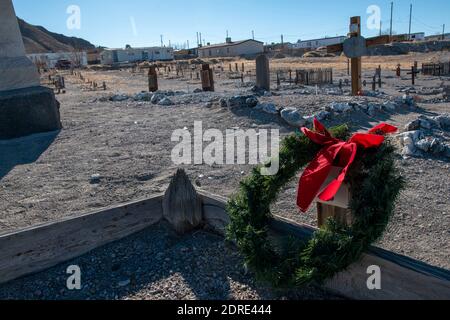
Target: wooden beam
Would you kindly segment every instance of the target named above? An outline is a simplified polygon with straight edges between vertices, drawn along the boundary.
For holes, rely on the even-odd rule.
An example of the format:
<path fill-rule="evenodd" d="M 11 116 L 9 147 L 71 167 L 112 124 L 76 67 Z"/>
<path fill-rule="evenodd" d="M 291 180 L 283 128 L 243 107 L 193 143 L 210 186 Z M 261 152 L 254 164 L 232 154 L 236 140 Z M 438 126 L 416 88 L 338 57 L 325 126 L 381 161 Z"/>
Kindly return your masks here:
<path fill-rule="evenodd" d="M 140 231 L 160 221 L 163 215 L 162 204 L 163 195 L 157 195 L 148 199 L 106 209 L 37 226 L 2 235 L 0 235 L 0 284 L 11 280 L 47 269 L 81 255 L 106 244 L 123 238 Z"/>
<path fill-rule="evenodd" d="M 378 300 L 404 300 L 408 299 L 417 300 L 429 300 L 433 299 L 444 300 L 450 299 L 450 271 L 429 265 L 420 261 L 376 247 L 371 247 L 361 260 L 354 264 L 346 271 L 339 274 L 324 285 L 327 289 L 351 299 Z M 281 237 L 292 236 L 302 240 L 309 240 L 317 229 L 310 226 L 304 225 L 282 217 L 274 216 L 270 224 L 270 228 L 272 235 Z M 209 211 L 216 221 L 221 221 L 223 225 L 229 218 L 226 209 L 227 199 L 201 191 L 204 205 L 211 205 L 214 211 Z M 368 276 L 367 268 L 374 265 L 380 266 L 382 290 L 368 290 L 367 285 Z"/>
<path fill-rule="evenodd" d="M 387 34 L 386 36 L 380 36 L 368 38 L 366 39 L 366 43 L 367 47 L 391 43 L 390 42 L 390 38 Z M 330 53 L 336 53 L 343 52 L 344 50 L 343 44 L 337 44 L 333 45 L 327 46 L 327 52 Z"/>
<path fill-rule="evenodd" d="M 352 96 L 356 96 L 360 94 L 362 90 L 362 57 L 351 58 L 351 68 L 352 90 Z M 350 18 L 350 31 L 351 37 L 357 37 L 361 36 L 361 18 L 359 16 Z"/>

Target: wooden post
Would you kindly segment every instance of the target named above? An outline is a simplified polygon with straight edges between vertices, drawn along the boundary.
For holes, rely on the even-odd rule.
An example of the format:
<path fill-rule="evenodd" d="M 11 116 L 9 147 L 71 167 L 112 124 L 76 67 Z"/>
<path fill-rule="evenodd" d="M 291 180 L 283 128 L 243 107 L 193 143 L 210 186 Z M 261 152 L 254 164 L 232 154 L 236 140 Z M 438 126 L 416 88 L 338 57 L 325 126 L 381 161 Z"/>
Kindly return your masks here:
<path fill-rule="evenodd" d="M 413 65 L 412 69 L 412 73 L 411 71 L 412 77 L 412 85 L 415 85 L 415 77 L 416 75 L 415 68 Z"/>
<path fill-rule="evenodd" d="M 397 77 L 401 77 L 401 66 L 399 63 L 397 66 L 396 73 Z"/>
<path fill-rule="evenodd" d="M 107 90 L 106 83 L 107 82 L 103 82 L 103 90 L 106 91 Z"/>
<path fill-rule="evenodd" d="M 347 59 L 347 75 L 350 76 L 350 59 Z"/>
<path fill-rule="evenodd" d="M 267 56 L 263 54 L 256 57 L 256 86 L 261 89 L 263 89 L 267 91 L 270 91 L 270 69 L 269 60 Z"/>
<path fill-rule="evenodd" d="M 333 200 L 334 201 L 325 202 L 317 198 L 317 200 L 318 228 L 322 227 L 328 219 L 332 217 L 338 221 L 349 226 L 353 223 L 354 219 L 351 211 L 349 208 L 351 196 L 350 193 L 350 188 L 348 184 L 344 183 L 341 187 Z M 331 171 L 329 176 L 322 187 L 323 188 L 330 183 L 333 179 L 337 177 L 342 169 L 343 168 L 333 167 Z"/>
<path fill-rule="evenodd" d="M 243 62 L 242 64 L 242 73 L 246 72 L 245 71 L 245 66 Z"/>
<path fill-rule="evenodd" d="M 277 76 L 277 86 L 280 86 L 281 84 L 279 73 L 279 72 L 278 70 L 276 74 Z"/>
<path fill-rule="evenodd" d="M 361 57 L 351 58 L 351 66 L 352 88 L 352 96 L 356 96 L 360 94 L 362 90 L 362 59 Z M 361 19 L 358 15 L 358 17 L 352 17 L 350 21 L 350 37 L 357 37 L 361 36 Z"/>
<path fill-rule="evenodd" d="M 157 76 L 156 67 L 157 66 L 153 65 L 149 67 L 148 78 L 149 92 L 154 92 L 158 91 L 158 81 Z"/>
<path fill-rule="evenodd" d="M 213 91 L 215 90 L 214 85 L 214 81 L 212 69 L 211 70 L 209 64 L 204 64 L 202 65 L 201 78 L 203 91 Z"/>
<path fill-rule="evenodd" d="M 376 76 L 373 76 L 372 87 L 372 91 L 376 91 Z"/>
<path fill-rule="evenodd" d="M 173 178 L 165 194 L 163 202 L 163 216 L 173 227 L 178 233 L 183 234 L 197 228 L 202 222 L 202 201 L 189 179 L 184 170 L 179 169 Z"/>

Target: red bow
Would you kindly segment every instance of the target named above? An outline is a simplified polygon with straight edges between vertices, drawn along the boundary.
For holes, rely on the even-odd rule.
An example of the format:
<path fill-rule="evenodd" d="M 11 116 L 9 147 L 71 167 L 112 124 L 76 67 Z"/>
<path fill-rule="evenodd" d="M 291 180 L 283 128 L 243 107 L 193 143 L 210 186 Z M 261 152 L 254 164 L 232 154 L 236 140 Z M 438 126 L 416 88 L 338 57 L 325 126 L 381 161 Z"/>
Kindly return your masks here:
<path fill-rule="evenodd" d="M 306 212 L 324 184 L 331 171 L 333 165 L 343 167 L 343 169 L 338 177 L 329 184 L 319 196 L 322 201 L 329 201 L 333 200 L 345 179 L 348 171 L 356 156 L 358 147 L 369 148 L 373 148 L 381 146 L 385 139 L 383 135 L 396 132 L 397 128 L 393 126 L 383 123 L 373 128 L 365 134 L 361 133 L 355 134 L 346 142 L 340 140 L 332 137 L 325 127 L 318 120 L 314 119 L 314 132 L 304 127 L 300 130 L 311 140 L 316 143 L 325 146 L 309 165 L 304 172 L 299 182 L 297 203 L 302 212 Z"/>

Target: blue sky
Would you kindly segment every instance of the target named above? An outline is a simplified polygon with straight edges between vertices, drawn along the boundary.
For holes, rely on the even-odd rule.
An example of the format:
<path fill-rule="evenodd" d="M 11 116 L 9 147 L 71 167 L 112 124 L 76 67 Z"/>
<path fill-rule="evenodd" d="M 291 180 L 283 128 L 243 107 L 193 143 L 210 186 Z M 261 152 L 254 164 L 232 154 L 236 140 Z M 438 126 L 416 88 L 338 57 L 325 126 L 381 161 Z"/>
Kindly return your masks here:
<path fill-rule="evenodd" d="M 164 45 L 186 43 L 188 39 L 191 45 L 196 43 L 196 32 L 202 32 L 203 38 L 212 43 L 224 42 L 227 29 L 234 40 L 251 38 L 251 33 L 254 29 L 256 39 L 265 42 L 279 42 L 282 33 L 285 41 L 296 42 L 299 38 L 304 40 L 326 36 L 344 35 L 348 32 L 349 16 L 361 15 L 363 23 L 363 35 L 370 36 L 377 35 L 379 31 L 367 29 L 365 22 L 369 16 L 366 11 L 369 6 L 376 5 L 380 7 L 383 30 L 389 27 L 390 15 L 390 0 L 336 0 L 332 1 L 326 0 L 198 0 L 43 0 L 36 1 L 23 0 L 13 0 L 17 15 L 32 24 L 44 26 L 51 31 L 84 38 L 95 44 L 110 47 L 124 47 L 126 43 L 135 46 L 160 45 L 160 35 L 164 36 Z M 394 0 L 394 31 L 407 34 L 409 21 L 409 5 L 413 4 L 413 17 L 412 32 L 422 31 L 431 34 L 442 32 L 442 24 L 446 24 L 446 29 L 450 31 L 450 0 Z M 69 30 L 66 22 L 69 17 L 65 10 L 71 5 L 78 5 L 81 11 L 81 28 Z"/>

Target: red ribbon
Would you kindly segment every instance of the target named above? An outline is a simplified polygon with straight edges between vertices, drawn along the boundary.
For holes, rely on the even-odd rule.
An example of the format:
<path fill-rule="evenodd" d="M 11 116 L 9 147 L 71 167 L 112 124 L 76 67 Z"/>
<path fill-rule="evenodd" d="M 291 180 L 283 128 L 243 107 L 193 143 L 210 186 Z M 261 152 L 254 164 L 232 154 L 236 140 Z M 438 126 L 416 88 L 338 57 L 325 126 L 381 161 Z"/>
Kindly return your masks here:
<path fill-rule="evenodd" d="M 297 203 L 302 212 L 306 212 L 318 194 L 330 173 L 333 166 L 343 167 L 343 169 L 337 178 L 330 183 L 318 197 L 323 201 L 329 201 L 333 200 L 345 179 L 348 171 L 355 159 L 357 153 L 358 147 L 369 148 L 375 148 L 381 146 L 385 139 L 384 135 L 396 132 L 397 128 L 385 123 L 379 125 L 368 131 L 368 133 L 358 133 L 354 135 L 346 142 L 340 140 L 332 137 L 323 124 L 314 118 L 314 132 L 304 127 L 300 130 L 311 140 L 316 143 L 324 146 L 324 147 L 306 169 L 303 174 L 299 182 Z"/>

